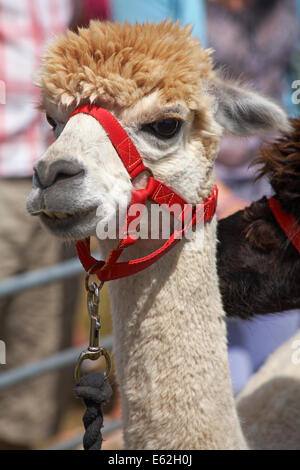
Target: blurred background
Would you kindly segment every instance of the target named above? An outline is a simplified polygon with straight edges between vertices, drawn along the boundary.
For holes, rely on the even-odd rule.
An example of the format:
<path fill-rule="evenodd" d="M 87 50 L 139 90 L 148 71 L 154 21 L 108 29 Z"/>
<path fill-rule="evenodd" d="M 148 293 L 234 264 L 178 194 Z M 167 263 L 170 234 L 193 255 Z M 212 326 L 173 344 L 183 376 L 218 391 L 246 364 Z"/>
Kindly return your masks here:
<path fill-rule="evenodd" d="M 0 449 L 29 449 L 59 447 L 73 448 L 79 445 L 82 428 L 81 420 L 84 409 L 80 401 L 75 399 L 73 393 L 73 367 L 80 350 L 88 342 L 89 325 L 82 272 L 78 262 L 72 260 L 75 255 L 72 245 L 63 245 L 44 231 L 37 220 L 26 213 L 25 201 L 30 189 L 33 163 L 45 150 L 53 139 L 45 116 L 37 109 L 39 91 L 33 84 L 33 77 L 40 64 L 46 45 L 57 33 L 87 25 L 92 18 L 124 22 L 161 21 L 166 18 L 193 25 L 193 33 L 203 45 L 215 49 L 214 62 L 227 76 L 241 80 L 282 103 L 292 116 L 299 114 L 299 107 L 292 103 L 293 81 L 300 78 L 299 36 L 300 32 L 300 0 L 30 0 L 0 0 L 0 339 L 6 343 L 6 364 L 0 364 Z M 287 340 L 300 326 L 299 311 L 294 311 L 284 315 L 275 315 L 268 318 L 257 317 L 254 321 L 228 323 L 229 355 L 234 391 L 238 392 L 274 349 Z M 224 135 L 217 161 L 218 184 L 220 189 L 218 218 L 225 217 L 264 195 L 271 195 L 270 187 L 265 179 L 255 183 L 254 169 L 249 167 L 262 141 L 258 138 L 242 139 Z M 110 431 L 105 437 L 103 448 L 122 449 L 122 435 L 120 430 L 115 430 L 121 418 L 121 408 L 115 379 L 112 375 L 113 397 L 106 409 L 105 423 Z M 101 305 L 102 328 L 101 339 L 110 347 L 112 330 L 108 295 L 105 289 Z"/>

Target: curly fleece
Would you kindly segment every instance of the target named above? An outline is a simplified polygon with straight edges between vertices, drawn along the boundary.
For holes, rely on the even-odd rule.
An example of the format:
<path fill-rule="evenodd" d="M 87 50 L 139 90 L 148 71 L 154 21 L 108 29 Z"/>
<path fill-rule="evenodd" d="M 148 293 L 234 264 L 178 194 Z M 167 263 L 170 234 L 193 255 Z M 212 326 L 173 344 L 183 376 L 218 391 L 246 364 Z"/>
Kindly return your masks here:
<path fill-rule="evenodd" d="M 155 90 L 159 90 L 163 101 L 184 100 L 191 109 L 196 109 L 199 102 L 200 84 L 208 80 L 212 72 L 211 50 L 204 50 L 197 39 L 190 37 L 190 26 L 183 26 L 166 21 L 159 24 L 149 23 L 135 25 L 93 21 L 88 28 L 80 28 L 77 33 L 69 31 L 64 35 L 60 35 L 49 47 L 36 81 L 43 90 L 43 96 L 57 105 L 71 106 L 83 101 L 94 103 L 100 102 L 112 106 L 128 107 L 136 103 L 142 98 Z"/>

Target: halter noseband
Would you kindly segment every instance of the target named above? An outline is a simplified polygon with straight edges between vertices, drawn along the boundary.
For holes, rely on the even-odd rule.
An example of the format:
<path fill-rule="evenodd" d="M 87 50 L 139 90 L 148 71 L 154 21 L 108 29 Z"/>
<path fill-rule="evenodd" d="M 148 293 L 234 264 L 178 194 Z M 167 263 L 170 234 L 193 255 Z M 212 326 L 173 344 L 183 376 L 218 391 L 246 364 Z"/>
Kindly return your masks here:
<path fill-rule="evenodd" d="M 211 194 L 203 204 L 192 207 L 184 199 L 163 183 L 150 176 L 146 188 L 132 191 L 131 201 L 127 211 L 126 221 L 123 227 L 117 248 L 111 251 L 107 261 L 98 261 L 90 255 L 90 238 L 75 243 L 79 258 L 85 270 L 90 273 L 96 274 L 99 280 L 103 282 L 128 276 L 139 272 L 150 266 L 159 259 L 178 243 L 186 231 L 198 224 L 213 219 L 216 209 L 218 189 L 215 185 Z M 148 199 L 160 205 L 173 214 L 181 224 L 182 228 L 175 231 L 162 247 L 144 257 L 124 262 L 117 262 L 124 249 L 136 242 L 136 234 L 128 234 L 128 228 L 132 220 L 136 218 L 129 215 L 129 209 L 134 204 L 142 204 L 144 208 Z M 139 153 L 131 140 L 116 118 L 107 110 L 97 106 L 81 105 L 71 114 L 70 118 L 79 113 L 88 114 L 97 120 L 104 129 L 123 163 L 132 181 L 142 172 L 147 170 Z M 183 210 L 174 212 L 173 205 Z"/>

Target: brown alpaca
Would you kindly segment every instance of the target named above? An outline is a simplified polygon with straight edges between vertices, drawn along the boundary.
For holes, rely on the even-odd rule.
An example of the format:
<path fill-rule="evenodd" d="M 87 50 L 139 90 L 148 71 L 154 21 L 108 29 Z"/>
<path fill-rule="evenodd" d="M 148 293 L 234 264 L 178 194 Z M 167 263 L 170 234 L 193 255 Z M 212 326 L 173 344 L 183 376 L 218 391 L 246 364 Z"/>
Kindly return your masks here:
<path fill-rule="evenodd" d="M 220 277 L 220 288 L 227 316 L 234 317 L 249 318 L 256 314 L 264 314 L 291 309 L 300 308 L 300 256 L 298 251 L 288 239 L 274 217 L 269 207 L 267 198 L 263 197 L 244 210 L 218 222 L 218 273 Z M 260 157 L 253 162 L 262 165 L 257 177 L 267 176 L 282 210 L 293 215 L 300 224 L 300 119 L 292 119 L 293 131 L 269 145 L 262 147 L 260 151 Z"/>

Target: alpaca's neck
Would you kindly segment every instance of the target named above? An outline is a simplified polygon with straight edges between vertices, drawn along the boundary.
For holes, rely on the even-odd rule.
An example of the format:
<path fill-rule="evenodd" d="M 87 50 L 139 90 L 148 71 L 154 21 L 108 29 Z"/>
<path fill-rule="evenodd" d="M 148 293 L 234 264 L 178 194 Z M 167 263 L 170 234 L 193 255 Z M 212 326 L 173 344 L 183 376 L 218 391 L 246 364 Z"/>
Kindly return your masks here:
<path fill-rule="evenodd" d="M 117 375 L 121 391 L 126 449 L 191 449 L 240 448 L 245 446 L 234 405 L 227 357 L 226 336 L 215 265 L 215 221 L 212 221 L 199 231 L 192 242 L 182 241 L 156 264 L 137 275 L 110 283 L 115 339 L 115 354 Z M 132 253 L 133 258 L 141 253 Z"/>

